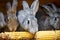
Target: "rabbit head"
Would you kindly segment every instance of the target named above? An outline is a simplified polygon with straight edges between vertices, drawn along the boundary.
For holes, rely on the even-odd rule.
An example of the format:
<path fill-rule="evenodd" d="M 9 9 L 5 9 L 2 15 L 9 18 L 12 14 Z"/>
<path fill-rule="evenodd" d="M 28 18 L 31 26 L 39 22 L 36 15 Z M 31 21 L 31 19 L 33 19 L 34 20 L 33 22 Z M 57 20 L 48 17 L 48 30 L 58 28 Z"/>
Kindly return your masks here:
<path fill-rule="evenodd" d="M 56 6 L 55 5 L 51 3 L 52 4 L 44 5 L 42 6 L 46 9 L 47 9 L 48 12 L 46 12 L 50 17 L 49 16 L 50 24 L 51 25 L 56 29 L 59 29 L 60 27 L 59 28 L 60 21 L 59 23 L 60 19 L 60 15 L 58 11 L 57 10 Z"/>
<path fill-rule="evenodd" d="M 25 1 L 23 1 L 22 5 L 23 3 L 23 10 L 19 11 L 18 14 L 18 20 L 21 25 L 21 27 L 30 32 L 30 33 L 34 33 L 33 34 L 38 31 L 38 27 L 37 20 L 35 17 L 35 15 L 38 9 L 39 4 L 38 0 L 35 0 L 32 4 L 30 8 L 29 7 L 28 3 Z"/>
<path fill-rule="evenodd" d="M 8 22 L 7 20 L 8 27 L 10 31 L 15 31 L 18 25 L 16 13 L 17 9 L 17 4 L 18 4 L 17 0 L 13 0 L 12 7 L 9 1 L 7 4 L 7 10 L 8 8 L 7 13 L 8 19 L 7 17 Z"/>
<path fill-rule="evenodd" d="M 0 27 L 3 28 L 6 24 L 4 16 L 2 12 L 0 12 Z"/>

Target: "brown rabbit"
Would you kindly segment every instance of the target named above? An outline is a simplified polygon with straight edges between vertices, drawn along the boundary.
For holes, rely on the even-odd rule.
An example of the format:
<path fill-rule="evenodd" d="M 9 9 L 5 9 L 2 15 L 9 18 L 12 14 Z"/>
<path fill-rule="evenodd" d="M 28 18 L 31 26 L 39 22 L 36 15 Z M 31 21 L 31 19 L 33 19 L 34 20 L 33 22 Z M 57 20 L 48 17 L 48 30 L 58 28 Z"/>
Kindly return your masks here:
<path fill-rule="evenodd" d="M 7 21 L 7 25 L 10 31 L 16 31 L 18 25 L 16 13 L 17 11 L 16 12 L 18 2 L 16 1 L 18 0 L 13 0 L 12 7 L 9 1 L 7 4 L 7 10 L 8 8 L 7 13 L 7 18 L 8 16 Z"/>

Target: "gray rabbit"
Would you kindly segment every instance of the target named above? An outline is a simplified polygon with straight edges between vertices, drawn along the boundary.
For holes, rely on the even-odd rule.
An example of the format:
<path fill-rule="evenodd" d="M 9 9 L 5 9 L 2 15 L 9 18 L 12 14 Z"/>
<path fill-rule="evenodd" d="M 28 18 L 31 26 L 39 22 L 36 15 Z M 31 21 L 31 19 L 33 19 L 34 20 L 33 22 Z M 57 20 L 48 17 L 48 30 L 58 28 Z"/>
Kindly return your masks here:
<path fill-rule="evenodd" d="M 9 1 L 7 4 L 7 10 L 8 8 L 7 13 L 7 25 L 10 31 L 16 31 L 18 24 L 16 13 L 17 11 L 17 4 L 18 4 L 17 0 L 13 0 L 12 7 Z"/>
<path fill-rule="evenodd" d="M 38 27 L 37 20 L 35 16 L 35 15 L 38 10 L 39 4 L 38 0 L 35 0 L 32 4 L 30 8 L 29 7 L 28 3 L 25 1 L 23 1 L 22 5 L 23 3 L 23 10 L 20 10 L 18 13 L 18 20 L 21 26 L 24 30 L 28 31 L 33 34 L 38 31 Z"/>
<path fill-rule="evenodd" d="M 0 32 L 2 32 L 2 30 L 1 29 L 5 27 L 6 26 L 5 17 L 3 13 L 1 12 L 0 11 Z"/>
<path fill-rule="evenodd" d="M 59 24 L 60 24 L 60 13 L 58 13 L 56 6 L 53 4 L 51 3 L 47 5 L 44 5 L 42 7 L 45 8 L 43 9 L 45 11 L 46 14 L 50 15 L 46 17 L 46 16 L 41 16 L 39 20 L 39 30 L 52 30 L 53 29 L 55 30 L 55 29 L 60 29 L 60 25 Z M 45 10 L 44 9 L 45 9 Z"/>
<path fill-rule="evenodd" d="M 50 16 L 50 24 L 56 29 L 60 29 L 60 12 L 58 11 L 56 10 L 58 10 L 56 6 L 53 4 L 50 5 L 53 7 L 45 6 L 44 6 L 49 12 L 50 13 L 46 13 Z"/>

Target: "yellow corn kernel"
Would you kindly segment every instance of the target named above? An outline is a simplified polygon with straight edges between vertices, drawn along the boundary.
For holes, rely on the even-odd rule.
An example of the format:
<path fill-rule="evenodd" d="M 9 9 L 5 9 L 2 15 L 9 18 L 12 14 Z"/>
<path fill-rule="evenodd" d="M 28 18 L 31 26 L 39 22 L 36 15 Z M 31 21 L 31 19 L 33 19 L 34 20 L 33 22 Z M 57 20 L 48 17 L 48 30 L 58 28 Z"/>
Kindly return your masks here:
<path fill-rule="evenodd" d="M 35 36 L 36 40 L 55 40 L 56 39 L 56 35 L 55 31 L 41 31 L 37 32 Z"/>

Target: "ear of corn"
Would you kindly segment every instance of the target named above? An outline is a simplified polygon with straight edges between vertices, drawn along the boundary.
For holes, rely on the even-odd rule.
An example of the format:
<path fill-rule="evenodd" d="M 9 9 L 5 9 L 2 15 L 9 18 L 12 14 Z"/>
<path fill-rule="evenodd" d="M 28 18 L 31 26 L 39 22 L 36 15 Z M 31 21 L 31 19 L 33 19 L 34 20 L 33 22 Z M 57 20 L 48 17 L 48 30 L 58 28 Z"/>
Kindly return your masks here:
<path fill-rule="evenodd" d="M 2 33 L 2 36 L 7 35 L 9 35 L 9 38 L 12 39 L 18 39 L 16 40 L 20 39 L 18 40 L 23 39 L 28 39 L 26 40 L 31 39 L 34 37 L 36 40 L 60 40 L 60 30 L 55 30 L 57 31 L 40 31 L 35 34 L 35 36 L 32 34 L 28 32 L 10 32 L 0 33 L 0 36 Z"/>
<path fill-rule="evenodd" d="M 36 40 L 55 40 L 56 39 L 56 35 L 54 31 L 41 31 L 37 32 L 35 36 Z"/>
<path fill-rule="evenodd" d="M 56 30 L 57 40 L 60 40 L 60 30 Z"/>
<path fill-rule="evenodd" d="M 9 35 L 8 37 L 11 39 L 32 39 L 33 37 L 33 35 L 31 33 L 27 32 L 6 32 L 2 34 Z"/>

